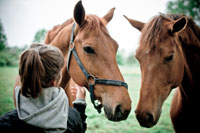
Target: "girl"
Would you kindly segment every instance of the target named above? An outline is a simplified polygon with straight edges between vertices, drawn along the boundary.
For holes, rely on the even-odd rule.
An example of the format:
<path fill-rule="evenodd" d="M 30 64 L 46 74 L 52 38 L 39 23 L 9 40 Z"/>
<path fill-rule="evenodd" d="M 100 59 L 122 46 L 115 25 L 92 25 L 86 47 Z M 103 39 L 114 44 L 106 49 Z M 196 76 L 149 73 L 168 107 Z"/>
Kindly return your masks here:
<path fill-rule="evenodd" d="M 13 127 L 18 129 L 27 128 L 41 132 L 83 132 L 86 130 L 86 126 L 85 119 L 86 119 L 85 110 L 86 104 L 84 99 L 85 97 L 85 91 L 80 87 L 76 87 L 78 95 L 77 100 L 73 103 L 75 108 L 77 108 L 77 110 L 69 107 L 68 99 L 65 92 L 62 88 L 56 86 L 61 78 L 61 70 L 64 65 L 64 57 L 59 49 L 51 45 L 33 44 L 29 49 L 24 51 L 21 56 L 20 60 L 19 71 L 21 86 L 15 87 L 14 92 L 14 102 L 16 106 L 16 110 L 12 111 L 8 113 L 0 119 L 0 127 Z"/>

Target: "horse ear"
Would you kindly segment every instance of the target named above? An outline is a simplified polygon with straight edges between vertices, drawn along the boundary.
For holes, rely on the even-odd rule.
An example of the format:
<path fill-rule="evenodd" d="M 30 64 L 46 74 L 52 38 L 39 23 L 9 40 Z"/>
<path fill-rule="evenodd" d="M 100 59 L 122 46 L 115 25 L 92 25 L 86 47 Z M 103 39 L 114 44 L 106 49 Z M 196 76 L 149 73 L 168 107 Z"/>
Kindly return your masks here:
<path fill-rule="evenodd" d="M 107 14 L 102 18 L 105 20 L 106 20 L 106 24 L 110 22 L 109 21 L 113 18 L 115 8 L 113 8 L 109 10 Z"/>
<path fill-rule="evenodd" d="M 135 20 L 129 18 L 124 15 L 124 17 L 128 20 L 131 25 L 140 31 L 142 30 L 145 24 L 145 23 Z"/>
<path fill-rule="evenodd" d="M 83 24 L 85 17 L 85 10 L 82 4 L 82 1 L 81 0 L 75 5 L 74 12 L 74 18 L 77 24 L 79 24 L 81 26 Z"/>
<path fill-rule="evenodd" d="M 172 21 L 171 30 L 172 33 L 176 33 L 181 31 L 184 30 L 187 25 L 187 19 L 184 15 L 184 17 L 182 17 L 179 19 L 173 22 Z"/>

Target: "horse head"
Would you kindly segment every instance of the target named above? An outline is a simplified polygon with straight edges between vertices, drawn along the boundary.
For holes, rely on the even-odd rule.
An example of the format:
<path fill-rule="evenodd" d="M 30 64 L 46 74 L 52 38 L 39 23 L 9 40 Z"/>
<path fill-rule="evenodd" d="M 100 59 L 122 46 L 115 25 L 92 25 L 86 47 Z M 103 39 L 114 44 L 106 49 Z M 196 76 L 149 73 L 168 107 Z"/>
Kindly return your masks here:
<path fill-rule="evenodd" d="M 170 93 L 172 89 L 180 85 L 182 81 L 184 73 L 185 64 L 185 60 L 183 52 L 178 36 L 179 33 L 184 30 L 187 25 L 187 17 L 183 16 L 175 20 L 165 16 L 161 14 L 161 15 L 153 17 L 148 23 L 144 23 L 136 20 L 131 19 L 126 17 L 130 24 L 141 32 L 140 40 L 140 44 L 136 51 L 136 57 L 139 62 L 141 70 L 141 83 L 140 96 L 138 104 L 136 110 L 135 109 L 136 116 L 141 126 L 148 127 L 148 128 L 153 126 L 157 123 L 161 113 L 162 106 L 164 102 Z"/>
<path fill-rule="evenodd" d="M 118 67 L 116 59 L 116 53 L 118 48 L 118 44 L 115 40 L 111 38 L 106 28 L 106 26 L 112 18 L 114 11 L 113 7 L 104 17 L 100 18 L 95 15 L 85 15 L 85 10 L 83 6 L 81 1 L 77 3 L 74 9 L 74 19 L 76 27 L 74 27 L 74 42 L 73 46 L 76 51 L 80 61 L 84 67 L 85 70 L 83 70 L 81 66 L 77 64 L 77 60 L 75 56 L 71 56 L 70 63 L 69 72 L 74 81 L 80 85 L 85 86 L 91 90 L 91 84 L 93 84 L 93 92 L 90 90 L 90 93 L 94 93 L 94 97 L 103 105 L 104 109 L 106 115 L 109 120 L 117 121 L 126 119 L 131 109 L 131 101 L 126 87 L 122 86 L 113 85 L 108 83 L 103 83 L 104 79 L 109 81 L 124 81 L 123 77 Z M 86 74 L 82 71 L 88 71 Z M 100 81 L 95 84 L 96 81 Z"/>
<path fill-rule="evenodd" d="M 101 106 L 103 106 L 106 117 L 110 120 L 115 121 L 125 120 L 128 116 L 131 109 L 131 100 L 127 89 L 127 85 L 124 81 L 124 79 L 118 67 L 116 59 L 116 54 L 118 47 L 117 43 L 109 34 L 107 30 L 106 26 L 112 18 L 114 13 L 114 8 L 111 9 L 105 16 L 101 18 L 95 15 L 86 15 L 85 10 L 80 0 L 76 5 L 74 9 L 74 15 L 73 19 L 70 19 L 61 25 L 55 26 L 53 30 L 48 32 L 46 38 L 46 42 L 59 47 L 68 61 L 67 65 L 63 69 L 62 79 L 61 84 L 65 89 L 69 80 L 69 75 L 79 86 L 85 86 L 90 92 L 91 99 L 93 104 L 96 109 L 100 112 Z M 101 102 L 96 104 L 95 100 Z"/>

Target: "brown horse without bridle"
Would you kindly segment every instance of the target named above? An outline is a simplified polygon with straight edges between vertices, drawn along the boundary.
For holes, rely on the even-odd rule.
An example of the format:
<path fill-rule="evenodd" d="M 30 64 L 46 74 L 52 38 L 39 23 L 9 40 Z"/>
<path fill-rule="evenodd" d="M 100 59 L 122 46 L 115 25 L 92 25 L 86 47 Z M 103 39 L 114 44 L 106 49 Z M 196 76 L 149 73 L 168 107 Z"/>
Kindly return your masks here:
<path fill-rule="evenodd" d="M 58 47 L 63 53 L 67 61 L 68 56 L 70 51 L 72 51 L 71 46 L 73 44 L 73 51 L 70 57 L 69 68 L 69 75 L 67 69 L 67 62 L 63 69 L 62 74 L 62 80 L 60 84 L 65 89 L 68 96 L 70 95 L 69 88 L 68 86 L 70 77 L 80 86 L 84 86 L 89 89 L 92 86 L 87 84 L 93 84 L 94 80 L 100 84 L 94 84 L 94 97 L 103 105 L 106 117 L 110 120 L 114 121 L 118 121 L 123 120 L 127 118 L 131 109 L 131 100 L 126 87 L 118 85 L 114 85 L 109 81 L 119 81 L 118 83 L 124 80 L 122 75 L 118 67 L 116 59 L 116 54 L 118 46 L 117 42 L 111 38 L 106 28 L 107 23 L 113 18 L 114 8 L 109 11 L 103 18 L 100 18 L 95 15 L 89 15 L 85 16 L 85 11 L 80 0 L 76 5 L 74 9 L 74 19 L 70 19 L 61 25 L 56 26 L 51 30 L 47 34 L 45 41 L 46 44 L 50 44 Z M 103 82 L 107 79 L 110 83 L 104 84 L 98 82 Z M 86 78 L 85 70 L 87 70 L 90 75 Z M 80 61 L 85 68 L 84 71 L 80 66 Z M 74 49 L 77 52 L 74 55 Z"/>
<path fill-rule="evenodd" d="M 141 31 L 140 44 L 136 52 L 136 57 L 140 64 L 141 72 L 142 76 L 141 83 L 140 98 L 135 112 L 138 120 L 141 126 L 147 127 L 151 127 L 156 124 L 160 116 L 163 103 L 170 93 L 172 89 L 178 87 L 173 98 L 170 112 L 171 118 L 175 131 L 180 133 L 186 132 L 199 131 L 199 124 L 200 114 L 199 116 L 200 110 L 198 106 L 200 103 L 200 36 L 200 28 L 194 23 L 192 19 L 183 15 L 168 14 L 168 15 L 161 14 L 152 18 L 148 23 L 143 23 L 126 17 L 133 27 L 134 27 Z"/>

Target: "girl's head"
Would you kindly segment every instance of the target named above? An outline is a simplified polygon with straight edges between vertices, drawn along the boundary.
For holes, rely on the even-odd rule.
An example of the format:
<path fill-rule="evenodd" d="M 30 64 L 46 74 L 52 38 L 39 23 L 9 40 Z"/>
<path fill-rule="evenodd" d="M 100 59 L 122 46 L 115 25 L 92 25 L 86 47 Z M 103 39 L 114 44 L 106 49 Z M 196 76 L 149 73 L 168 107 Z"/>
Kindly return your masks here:
<path fill-rule="evenodd" d="M 45 88 L 53 86 L 53 82 L 57 81 L 60 79 L 61 73 L 61 69 L 64 65 L 64 58 L 62 53 L 58 48 L 51 45 L 39 44 L 32 44 L 31 47 L 23 52 L 20 59 L 19 73 L 21 80 L 22 85 L 21 90 L 21 91 L 24 96 L 36 98 L 40 93 L 43 87 L 44 88 Z"/>

